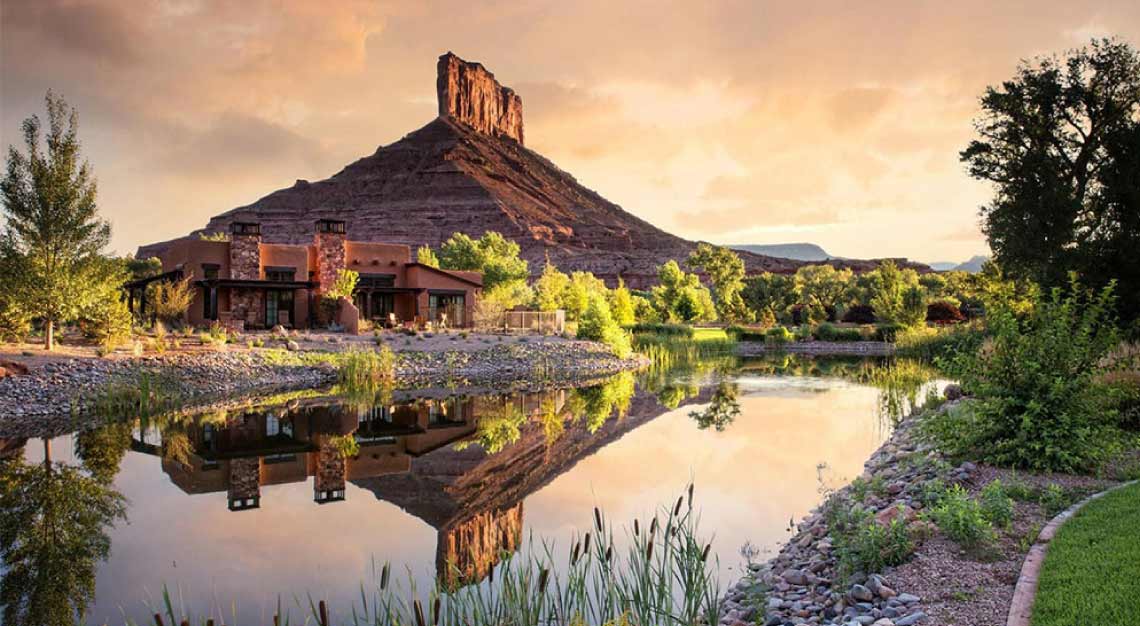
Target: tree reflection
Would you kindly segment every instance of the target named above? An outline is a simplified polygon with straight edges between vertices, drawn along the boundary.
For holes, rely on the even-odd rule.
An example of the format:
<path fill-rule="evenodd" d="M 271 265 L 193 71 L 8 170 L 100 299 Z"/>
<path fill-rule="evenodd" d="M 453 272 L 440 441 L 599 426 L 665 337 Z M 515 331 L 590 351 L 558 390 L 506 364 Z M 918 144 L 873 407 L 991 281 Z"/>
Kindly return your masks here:
<path fill-rule="evenodd" d="M 738 386 L 733 382 L 723 381 L 718 384 L 709 404 L 703 411 L 693 411 L 688 415 L 695 420 L 701 430 L 713 427 L 719 432 L 723 432 L 735 419 L 741 412 L 740 404 L 737 399 L 738 393 Z"/>
<path fill-rule="evenodd" d="M 0 461 L 0 549 L 4 570 L 0 583 L 0 602 L 3 606 L 3 622 L 11 626 L 72 626 L 81 619 L 95 592 L 95 565 L 110 554 L 110 540 L 104 529 L 118 518 L 125 519 L 125 498 L 109 486 L 108 476 L 113 477 L 122 456 L 115 446 L 95 444 L 95 437 L 88 440 L 87 451 L 94 467 L 90 476 L 73 466 L 51 460 L 50 440 L 44 439 L 44 462 L 31 465 L 18 458 Z M 110 441 L 118 442 L 117 436 L 107 435 Z"/>

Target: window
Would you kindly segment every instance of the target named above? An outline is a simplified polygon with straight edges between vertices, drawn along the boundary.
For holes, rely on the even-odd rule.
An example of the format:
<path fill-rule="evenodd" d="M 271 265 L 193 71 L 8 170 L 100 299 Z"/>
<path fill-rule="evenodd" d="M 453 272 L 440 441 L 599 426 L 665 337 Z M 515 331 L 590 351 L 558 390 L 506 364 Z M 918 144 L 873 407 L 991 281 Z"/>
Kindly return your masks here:
<path fill-rule="evenodd" d="M 317 224 L 319 233 L 329 233 L 344 234 L 346 231 L 346 226 L 344 221 L 334 220 L 318 220 Z"/>
<path fill-rule="evenodd" d="M 395 282 L 395 274 L 376 274 L 360 273 L 357 283 L 357 290 L 378 288 L 393 287 Z"/>
<path fill-rule="evenodd" d="M 294 279 L 296 271 L 295 267 L 266 267 L 265 272 L 266 280 L 274 282 L 292 282 Z"/>
<path fill-rule="evenodd" d="M 219 278 L 220 265 L 216 264 L 202 264 L 202 268 L 203 278 L 206 280 L 215 280 Z"/>

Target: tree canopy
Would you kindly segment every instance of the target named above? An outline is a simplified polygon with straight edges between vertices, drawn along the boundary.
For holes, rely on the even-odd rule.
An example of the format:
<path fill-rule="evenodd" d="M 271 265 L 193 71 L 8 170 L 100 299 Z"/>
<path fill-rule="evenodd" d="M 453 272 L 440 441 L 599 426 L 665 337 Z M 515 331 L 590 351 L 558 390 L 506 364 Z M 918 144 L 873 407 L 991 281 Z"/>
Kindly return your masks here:
<path fill-rule="evenodd" d="M 455 233 L 441 246 L 438 257 L 440 267 L 444 269 L 472 271 L 479 271 L 483 273 L 483 284 L 486 289 L 490 289 L 502 283 L 514 280 L 525 280 L 529 277 L 528 263 L 519 257 L 520 247 L 516 242 L 506 239 L 499 232 L 487 231 L 477 241 L 463 233 Z"/>
<path fill-rule="evenodd" d="M 1044 288 L 1065 287 L 1069 271 L 1077 271 L 1088 285 L 1104 286 L 1111 277 L 1119 279 L 1119 307 L 1125 318 L 1134 319 L 1140 312 L 1140 265 L 1134 257 L 1140 246 L 1140 55 L 1125 42 L 1102 39 L 1060 57 L 1052 56 L 1022 63 L 1014 76 L 997 87 L 988 87 L 981 99 L 982 114 L 975 122 L 977 137 L 959 155 L 973 177 L 991 182 L 995 188 L 994 198 L 980 209 L 984 231 L 997 262 L 1011 275 L 1037 280 Z"/>
<path fill-rule="evenodd" d="M 712 294 L 719 317 L 728 323 L 743 323 L 750 322 L 753 316 L 745 304 L 741 294 L 744 286 L 745 266 L 740 257 L 732 250 L 702 242 L 689 256 L 688 265 L 706 273 L 712 286 Z"/>
<path fill-rule="evenodd" d="M 62 99 L 49 92 L 46 97 L 47 131 L 45 137 L 42 119 L 34 115 L 23 122 L 24 153 L 9 145 L 5 176 L 0 182 L 0 193 L 7 222 L 0 240 L 0 253 L 5 270 L 4 299 L 19 302 L 30 314 L 45 321 L 45 349 L 54 348 L 55 325 L 73 320 L 101 287 L 98 260 L 110 237 L 110 225 L 98 217 L 96 202 L 96 183 L 90 165 L 81 159 L 77 112 Z"/>

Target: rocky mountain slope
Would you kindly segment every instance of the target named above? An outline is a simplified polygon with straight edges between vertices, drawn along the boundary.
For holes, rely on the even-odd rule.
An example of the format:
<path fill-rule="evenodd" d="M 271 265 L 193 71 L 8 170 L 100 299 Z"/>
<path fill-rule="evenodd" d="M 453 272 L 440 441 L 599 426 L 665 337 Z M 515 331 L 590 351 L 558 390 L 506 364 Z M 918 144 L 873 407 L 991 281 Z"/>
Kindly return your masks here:
<path fill-rule="evenodd" d="M 778 257 L 801 261 L 810 261 L 814 262 L 825 261 L 835 258 L 817 244 L 809 243 L 788 243 L 784 244 L 749 244 L 729 245 L 733 250 L 744 251 L 762 255 Z"/>
<path fill-rule="evenodd" d="M 487 69 L 447 53 L 439 58 L 437 81 L 439 117 L 398 141 L 356 161 L 328 179 L 316 182 L 299 180 L 291 187 L 276 191 L 250 204 L 213 217 L 201 232 L 226 232 L 233 221 L 259 221 L 265 241 L 292 243 L 311 242 L 314 220 L 326 218 L 346 220 L 350 239 L 437 246 L 457 231 L 477 237 L 491 229 L 517 241 L 534 274 L 539 273 L 547 256 L 564 271 L 589 270 L 613 284 L 620 275 L 632 288 L 644 287 L 656 282 L 656 268 L 668 259 L 684 259 L 697 244 L 672 235 L 631 214 L 579 183 L 575 178 L 523 144 L 524 135 L 521 97 L 499 84 Z M 749 271 L 793 272 L 803 262 L 744 252 L 740 253 Z M 139 249 L 139 258 L 158 254 L 164 244 L 153 244 Z M 861 270 L 874 267 L 874 261 L 835 261 Z"/>

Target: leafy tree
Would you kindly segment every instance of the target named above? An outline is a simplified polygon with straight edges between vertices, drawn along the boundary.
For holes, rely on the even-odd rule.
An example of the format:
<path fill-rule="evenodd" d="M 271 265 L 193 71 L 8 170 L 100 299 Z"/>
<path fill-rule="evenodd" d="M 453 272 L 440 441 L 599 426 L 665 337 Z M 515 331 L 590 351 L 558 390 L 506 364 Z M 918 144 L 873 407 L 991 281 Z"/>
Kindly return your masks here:
<path fill-rule="evenodd" d="M 26 153 L 9 146 L 6 174 L 0 184 L 7 224 L 0 242 L 0 256 L 5 258 L 9 295 L 45 324 L 45 349 L 53 350 L 55 326 L 73 320 L 83 304 L 99 286 L 92 270 L 110 238 L 110 225 L 98 217 L 96 202 L 96 184 L 88 162 L 81 161 L 77 112 L 49 91 L 46 97 L 48 129 L 44 138 L 41 119 L 35 115 L 25 120 L 22 127 Z"/>
<path fill-rule="evenodd" d="M 1015 277 L 1032 279 L 1047 288 L 1067 286 L 1067 272 L 1076 270 L 1089 285 L 1104 286 L 1111 277 L 1119 281 L 1120 311 L 1128 320 L 1140 315 L 1140 265 L 1134 259 L 1140 244 L 1140 55 L 1125 42 L 1102 39 L 1060 57 L 1052 56 L 1021 63 L 1015 75 L 998 87 L 988 87 L 980 100 L 984 114 L 974 122 L 977 136 L 960 155 L 973 177 L 992 182 L 995 188 L 994 198 L 980 209 L 984 231 L 998 264 Z"/>
<path fill-rule="evenodd" d="M 689 256 L 688 265 L 702 271 L 708 276 L 712 286 L 712 294 L 719 317 L 729 323 L 744 323 L 751 322 L 753 317 L 744 302 L 741 293 L 744 286 L 745 268 L 744 263 L 736 253 L 728 248 L 715 246 L 702 242 Z"/>
<path fill-rule="evenodd" d="M 797 301 L 793 276 L 776 274 L 766 272 L 761 274 L 746 278 L 742 296 L 747 306 L 757 315 L 761 315 L 765 309 L 769 309 L 778 318 L 784 321 L 788 321 L 787 314 Z"/>
<path fill-rule="evenodd" d="M 614 320 L 609 306 L 604 297 L 598 294 L 593 294 L 578 323 L 577 338 L 602 342 L 610 347 L 618 358 L 626 358 L 632 351 L 632 346 L 629 334 Z"/>
<path fill-rule="evenodd" d="M 0 602 L 3 606 L 3 623 L 15 626 L 72 626 L 83 621 L 82 616 L 95 597 L 95 564 L 110 554 L 110 540 L 104 528 L 120 519 L 125 519 L 125 499 L 105 482 L 85 475 L 76 468 L 49 460 L 51 455 L 45 454 L 46 460 L 41 464 L 30 465 L 15 459 L 0 462 L 0 554 L 4 564 L 0 585 Z M 45 440 L 45 453 L 50 450 Z"/>
<path fill-rule="evenodd" d="M 111 484 L 118 472 L 123 458 L 131 443 L 132 425 L 127 422 L 114 422 L 97 428 L 81 432 L 75 435 L 75 451 L 92 477 L 105 484 Z"/>
<path fill-rule="evenodd" d="M 685 273 L 675 261 L 671 260 L 661 266 L 658 271 L 659 284 L 652 289 L 653 303 L 663 319 L 671 321 L 712 321 L 716 319 L 716 310 L 708 289 L 702 286 L 697 275 Z"/>
<path fill-rule="evenodd" d="M 533 285 L 535 296 L 535 303 L 539 311 L 552 311 L 560 308 L 563 304 L 565 292 L 570 283 L 570 278 L 547 259 L 543 272 Z"/>
<path fill-rule="evenodd" d="M 609 292 L 609 303 L 614 319 L 618 325 L 625 327 L 633 324 L 637 321 L 636 316 L 633 298 L 628 288 L 626 288 L 623 281 L 620 278 L 618 287 Z"/>
<path fill-rule="evenodd" d="M 489 289 L 501 283 L 513 280 L 526 280 L 529 276 L 527 262 L 519 258 L 520 248 L 516 242 L 506 239 L 499 233 L 487 230 L 480 239 L 474 240 L 462 233 L 454 233 L 440 248 L 439 257 L 440 267 L 446 269 L 482 272 L 484 288 Z"/>
<path fill-rule="evenodd" d="M 100 257 L 92 261 L 91 275 L 95 277 L 89 296 L 82 303 L 77 315 L 86 336 L 98 342 L 104 352 L 109 352 L 130 339 L 134 321 L 123 294 L 121 286 L 130 279 L 126 263 L 120 259 L 106 258 Z"/>
<path fill-rule="evenodd" d="M 436 268 L 440 268 L 440 261 L 430 246 L 422 245 L 416 249 L 416 262 L 425 265 Z"/>
<path fill-rule="evenodd" d="M 881 321 L 906 325 L 908 320 L 913 321 L 913 316 L 908 317 L 904 302 L 905 296 L 911 289 L 917 287 L 917 274 L 912 270 L 903 271 L 899 269 L 893 261 L 887 260 L 880 264 L 876 271 L 870 286 L 870 304 L 874 309 L 876 317 Z M 916 309 L 910 312 L 915 313 Z"/>
<path fill-rule="evenodd" d="M 566 312 L 568 319 L 577 320 L 583 315 L 590 302 L 594 297 L 605 296 L 608 291 L 604 282 L 589 272 L 577 271 L 570 274 L 568 286 L 563 290 L 562 307 Z"/>
<path fill-rule="evenodd" d="M 0 280 L 0 341 L 22 341 L 31 330 L 31 324 L 32 314 L 26 303 L 21 300 L 18 286 L 14 280 Z M 10 253 L 11 247 L 0 243 L 0 276 L 14 277 L 21 260 Z"/>
<path fill-rule="evenodd" d="M 795 289 L 799 303 L 809 307 L 816 302 L 825 309 L 834 311 L 836 307 L 847 303 L 853 275 L 850 269 L 838 270 L 829 265 L 808 265 L 798 269 L 795 275 Z"/>
<path fill-rule="evenodd" d="M 922 288 L 916 285 L 913 285 L 905 290 L 903 294 L 899 318 L 897 321 L 906 326 L 912 327 L 924 324 L 926 318 L 927 308 L 926 295 Z"/>

